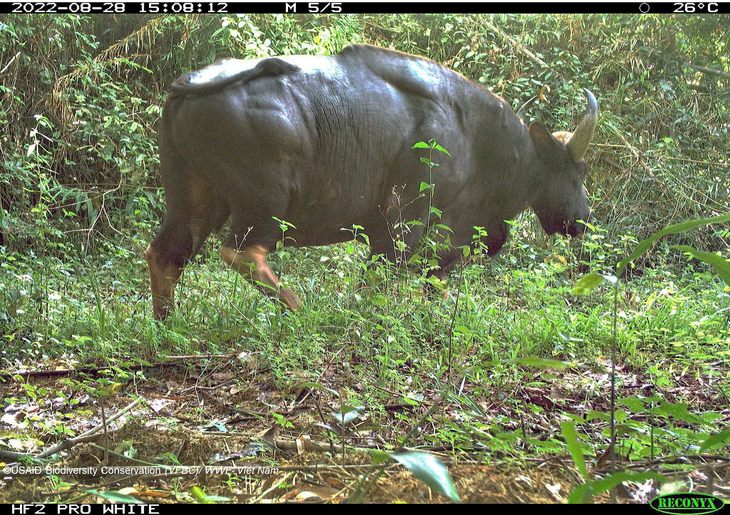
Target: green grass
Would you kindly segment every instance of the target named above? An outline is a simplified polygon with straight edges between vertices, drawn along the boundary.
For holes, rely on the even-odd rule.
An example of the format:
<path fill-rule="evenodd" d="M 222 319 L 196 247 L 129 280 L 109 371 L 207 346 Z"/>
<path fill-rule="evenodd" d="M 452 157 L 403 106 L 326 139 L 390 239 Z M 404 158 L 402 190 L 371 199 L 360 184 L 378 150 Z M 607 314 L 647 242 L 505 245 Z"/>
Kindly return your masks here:
<path fill-rule="evenodd" d="M 158 361 L 164 355 L 245 352 L 255 356 L 259 366 L 270 370 L 270 380 L 284 392 L 307 380 L 346 394 L 348 405 L 362 404 L 375 420 L 386 421 L 384 405 L 396 398 L 419 404 L 438 392 L 446 396 L 450 414 L 439 414 L 435 428 L 418 439 L 419 445 L 449 445 L 455 448 L 488 447 L 491 451 L 548 453 L 563 452 L 558 421 L 573 418 L 581 431 L 607 433 L 607 373 L 613 339 L 613 289 L 600 287 L 588 296 L 574 297 L 570 291 L 579 275 L 575 252 L 596 242 L 545 240 L 543 245 L 531 246 L 517 238 L 500 258 L 474 262 L 450 275 L 450 298 L 436 301 L 423 294 L 425 282 L 416 274 L 376 266 L 373 273 L 381 279 L 372 287 L 359 290 L 367 247 L 347 244 L 313 249 L 287 249 L 271 258 L 275 268 L 306 302 L 301 312 L 288 313 L 256 291 L 218 260 L 213 242 L 208 243 L 204 257 L 187 267 L 177 290 L 177 311 L 164 325 L 152 319 L 145 264 L 139 249 L 96 255 L 90 263 L 26 255 L 2 249 L 2 368 L 11 372 L 20 366 L 45 367 L 59 362 L 116 366 L 120 375 L 131 362 Z M 617 415 L 623 448 L 636 457 L 678 453 L 714 432 L 719 406 L 727 402 L 730 331 L 727 287 L 695 263 L 676 263 L 660 268 L 646 268 L 622 284 L 619 293 L 616 340 L 619 364 L 619 409 Z M 526 357 L 559 360 L 574 364 L 568 368 L 554 368 Z M 582 443 L 587 454 L 596 453 L 605 443 L 588 439 Z M 400 413 L 392 423 L 404 432 L 413 421 Z M 691 405 L 691 417 L 676 406 Z M 714 387 L 702 392 L 708 380 Z M 489 406 L 502 406 L 495 414 Z"/>
<path fill-rule="evenodd" d="M 611 292 L 605 288 L 586 297 L 573 297 L 570 291 L 579 275 L 574 261 L 563 264 L 563 254 L 581 244 L 556 241 L 538 249 L 515 242 L 499 259 L 467 264 L 462 274 L 451 272 L 449 300 L 433 300 L 423 293 L 423 279 L 416 274 L 374 267 L 381 281 L 373 287 L 361 289 L 366 247 L 345 245 L 312 249 L 288 249 L 272 257 L 272 267 L 306 300 L 304 309 L 297 313 L 284 312 L 258 293 L 219 260 L 212 241 L 207 255 L 188 266 L 176 290 L 177 310 L 166 326 L 151 320 L 147 268 L 139 250 L 94 256 L 88 263 L 2 251 L 2 302 L 0 309 L 7 356 L 34 341 L 52 338 L 84 360 L 90 356 L 113 357 L 115 351 L 123 354 L 148 343 L 151 351 L 196 351 L 203 342 L 213 350 L 228 347 L 240 338 L 253 342 L 276 336 L 276 344 L 295 346 L 300 338 L 310 346 L 333 339 L 361 346 L 396 345 L 399 352 L 445 347 L 451 343 L 456 350 L 469 348 L 480 359 L 501 360 L 528 355 L 586 360 L 611 344 Z M 646 268 L 623 285 L 619 309 L 619 343 L 626 359 L 641 359 L 647 348 L 675 349 L 679 358 L 704 346 L 727 344 L 728 292 L 724 285 L 700 265 L 689 263 L 657 269 Z M 174 348 L 157 350 L 161 335 L 169 339 Z M 459 293 L 459 304 L 455 314 L 455 298 Z"/>

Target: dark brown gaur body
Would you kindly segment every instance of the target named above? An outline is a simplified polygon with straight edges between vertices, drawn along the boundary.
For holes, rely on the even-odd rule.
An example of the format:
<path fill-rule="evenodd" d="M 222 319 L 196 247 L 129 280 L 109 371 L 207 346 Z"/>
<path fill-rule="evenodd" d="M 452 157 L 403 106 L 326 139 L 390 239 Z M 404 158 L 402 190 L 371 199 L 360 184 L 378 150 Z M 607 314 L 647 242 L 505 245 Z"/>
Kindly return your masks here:
<path fill-rule="evenodd" d="M 428 197 L 418 192 L 420 184 L 429 180 L 428 169 L 420 160 L 424 152 L 411 149 L 416 142 L 434 140 L 449 151 L 451 158 L 436 151 L 432 157 L 439 165 L 432 170 L 433 206 L 442 211 L 440 223 L 452 228 L 451 242 L 454 246 L 471 245 L 475 227 L 486 228 L 489 254 L 497 253 L 507 239 L 508 221 L 531 206 L 546 232 L 579 235 L 589 214 L 583 182 L 587 167 L 583 159 L 596 125 L 598 110 L 594 96 L 585 89 L 589 107 L 575 132 L 550 134 L 539 121 L 526 126 L 503 99 L 433 61 L 374 47 L 354 45 L 333 56 L 292 56 L 251 61 L 225 60 L 177 79 L 164 107 L 159 136 L 161 171 L 168 207 L 162 228 L 145 253 L 150 271 L 154 314 L 164 319 L 173 308 L 173 288 L 187 261 L 197 253 L 207 236 L 231 219 L 231 234 L 221 251 L 222 259 L 270 296 L 277 297 L 292 310 L 302 306 L 298 296 L 281 284 L 267 264 L 267 256 L 282 237 L 277 218 L 293 225 L 286 233 L 285 244 L 298 246 L 325 245 L 352 239 L 352 225 L 359 225 L 369 237 L 372 252 L 396 260 L 392 229 L 397 220 L 428 220 Z M 414 249 L 424 230 L 418 227 L 403 236 L 408 249 Z M 454 251 L 442 254 L 440 275 L 459 254 Z"/>

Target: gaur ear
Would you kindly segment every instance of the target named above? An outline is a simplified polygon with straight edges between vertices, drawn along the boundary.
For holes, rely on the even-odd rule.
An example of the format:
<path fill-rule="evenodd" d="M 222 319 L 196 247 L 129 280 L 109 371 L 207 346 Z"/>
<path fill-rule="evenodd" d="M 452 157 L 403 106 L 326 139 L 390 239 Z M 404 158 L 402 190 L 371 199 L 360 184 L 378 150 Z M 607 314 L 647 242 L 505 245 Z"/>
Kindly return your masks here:
<path fill-rule="evenodd" d="M 533 121 L 530 125 L 529 130 L 537 151 L 540 156 L 546 156 L 554 153 L 561 144 L 539 121 Z"/>

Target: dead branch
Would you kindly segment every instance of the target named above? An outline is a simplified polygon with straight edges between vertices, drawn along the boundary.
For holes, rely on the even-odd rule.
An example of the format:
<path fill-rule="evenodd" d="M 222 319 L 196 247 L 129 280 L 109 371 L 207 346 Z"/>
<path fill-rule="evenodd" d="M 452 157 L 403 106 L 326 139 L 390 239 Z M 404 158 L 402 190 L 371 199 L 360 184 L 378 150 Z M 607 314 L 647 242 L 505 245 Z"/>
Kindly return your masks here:
<path fill-rule="evenodd" d="M 691 68 L 702 72 L 707 73 L 718 75 L 723 77 L 730 78 L 730 73 L 701 66 L 692 64 L 687 62 L 684 65 Z"/>

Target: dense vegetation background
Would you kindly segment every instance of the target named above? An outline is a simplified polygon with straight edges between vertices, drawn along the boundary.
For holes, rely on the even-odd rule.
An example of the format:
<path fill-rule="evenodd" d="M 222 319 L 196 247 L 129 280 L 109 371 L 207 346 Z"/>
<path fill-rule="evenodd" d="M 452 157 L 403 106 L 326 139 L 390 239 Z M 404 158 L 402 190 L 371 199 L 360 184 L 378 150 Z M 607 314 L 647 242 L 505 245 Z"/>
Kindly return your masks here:
<path fill-rule="evenodd" d="M 233 16 L 60 16 L 0 16 L 0 368 L 11 371 L 47 364 L 104 363 L 119 366 L 165 354 L 251 349 L 264 362 L 272 383 L 283 389 L 301 379 L 316 380 L 341 392 L 352 405 L 363 405 L 382 415 L 389 395 L 418 404 L 435 392 L 449 391 L 451 407 L 463 415 L 424 430 L 417 443 L 441 441 L 513 452 L 527 441 L 548 453 L 565 450 L 556 420 L 526 431 L 522 415 L 544 417 L 546 378 L 507 363 L 509 359 L 535 357 L 598 365 L 615 344 L 626 369 L 623 416 L 626 455 L 635 458 L 682 452 L 727 425 L 730 293 L 709 267 L 669 247 L 678 243 L 730 257 L 730 230 L 727 225 L 710 225 L 662 240 L 630 270 L 616 305 L 608 289 L 580 299 L 570 295 L 570 287 L 588 269 L 610 274 L 637 242 L 668 224 L 730 212 L 730 16 L 546 15 L 259 15 Z M 180 74 L 221 58 L 334 53 L 350 43 L 368 43 L 429 57 L 486 86 L 516 107 L 542 91 L 528 115 L 554 130 L 571 130 L 585 108 L 580 87 L 590 88 L 600 101 L 601 119 L 587 158 L 592 170 L 587 182 L 596 227 L 581 242 L 544 238 L 531 212 L 517 220 L 510 245 L 496 262 L 473 257 L 452 278 L 452 300 L 434 306 L 421 296 L 421 279 L 402 274 L 368 299 L 355 293 L 368 253 L 357 245 L 280 252 L 274 259 L 277 269 L 309 306 L 301 313 L 286 316 L 219 264 L 216 242 L 210 242 L 196 265 L 188 268 L 178 291 L 181 309 L 166 326 L 153 322 L 143 252 L 159 226 L 164 211 L 155 129 L 169 84 Z M 605 381 L 577 373 L 570 388 L 550 400 L 550 410 L 560 408 L 584 424 L 588 407 L 598 420 L 607 411 Z M 606 424 L 582 444 L 587 455 L 606 447 Z M 660 418 L 667 433 L 648 435 L 647 413 Z M 508 409 L 497 418 L 488 407 L 507 398 Z M 398 415 L 394 427 L 405 427 L 414 420 Z M 4 395 L 5 405 L 15 404 L 22 395 Z M 22 394 L 42 398 L 26 383 Z M 38 432 L 61 430 L 52 422 Z"/>

